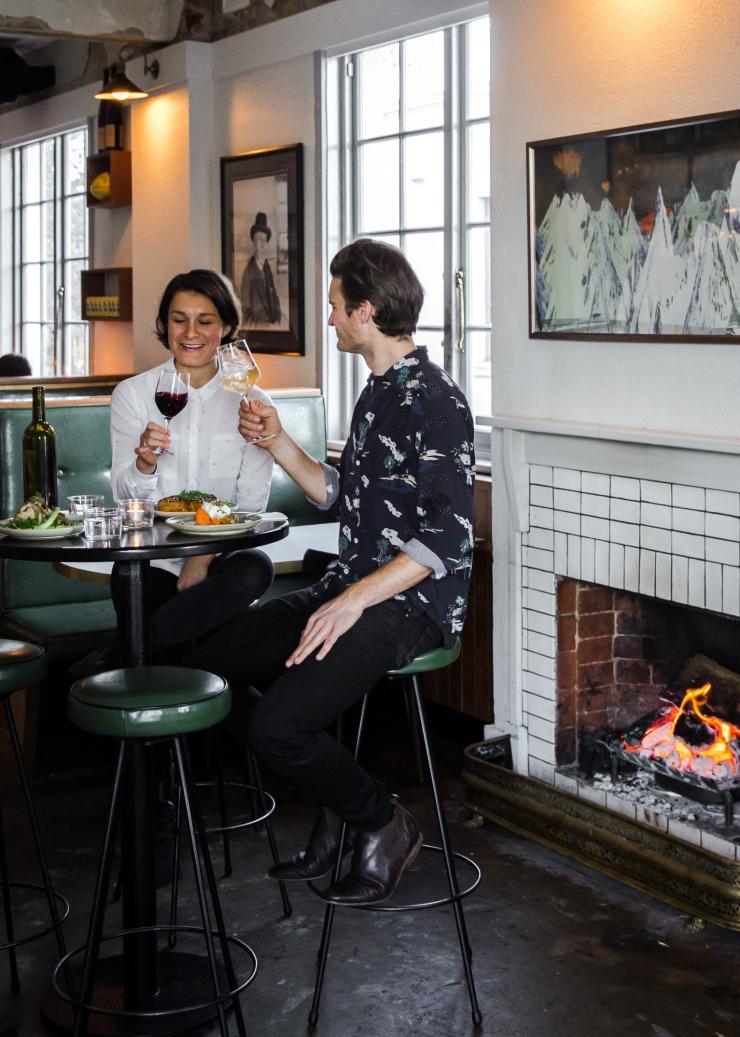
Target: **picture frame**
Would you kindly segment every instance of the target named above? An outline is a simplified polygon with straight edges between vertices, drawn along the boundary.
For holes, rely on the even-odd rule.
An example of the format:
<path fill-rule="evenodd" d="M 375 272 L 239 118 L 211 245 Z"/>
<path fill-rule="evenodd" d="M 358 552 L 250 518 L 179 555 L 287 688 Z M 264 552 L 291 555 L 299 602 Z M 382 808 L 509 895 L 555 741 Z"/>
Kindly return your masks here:
<path fill-rule="evenodd" d="M 740 342 L 740 110 L 705 116 L 531 142 L 526 144 L 530 338 L 650 341 Z"/>
<path fill-rule="evenodd" d="M 279 148 L 255 151 L 220 159 L 222 271 L 231 278 L 242 303 L 242 326 L 237 334 L 247 339 L 251 352 L 295 356 L 304 355 L 303 160 L 301 143 Z"/>

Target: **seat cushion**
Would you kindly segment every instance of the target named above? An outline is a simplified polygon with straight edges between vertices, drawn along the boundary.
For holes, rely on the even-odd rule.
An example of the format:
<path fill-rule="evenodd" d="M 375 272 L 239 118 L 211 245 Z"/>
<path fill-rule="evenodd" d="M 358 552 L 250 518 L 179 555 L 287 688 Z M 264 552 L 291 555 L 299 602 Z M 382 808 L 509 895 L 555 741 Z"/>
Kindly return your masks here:
<path fill-rule="evenodd" d="M 159 737 L 182 734 L 215 726 L 228 715 L 231 705 L 231 692 L 228 684 L 223 678 L 201 670 L 167 666 L 142 666 L 112 670 L 77 681 L 70 689 L 67 706 L 68 717 L 75 725 L 92 733 L 117 737 Z"/>
<path fill-rule="evenodd" d="M 23 688 L 31 688 L 41 683 L 46 677 L 47 663 L 45 652 L 41 647 L 16 640 L 0 639 L 0 697 Z"/>
<path fill-rule="evenodd" d="M 432 671 L 443 668 L 453 663 L 460 654 L 460 644 L 459 640 L 449 648 L 440 647 L 422 654 L 413 659 L 405 666 L 396 670 L 389 671 L 387 676 L 408 676 Z"/>

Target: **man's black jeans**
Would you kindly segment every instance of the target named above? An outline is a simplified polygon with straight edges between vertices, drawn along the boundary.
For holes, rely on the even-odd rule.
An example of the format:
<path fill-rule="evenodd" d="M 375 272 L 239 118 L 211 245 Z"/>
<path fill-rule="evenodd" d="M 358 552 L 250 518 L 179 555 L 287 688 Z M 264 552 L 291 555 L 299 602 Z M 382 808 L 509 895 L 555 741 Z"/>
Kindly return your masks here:
<path fill-rule="evenodd" d="M 404 607 L 393 599 L 367 609 L 351 629 L 341 636 L 322 662 L 313 655 L 300 664 L 287 669 L 283 664 L 297 645 L 310 615 L 332 595 L 316 595 L 309 589 L 287 594 L 241 616 L 199 642 L 188 660 L 191 664 L 223 675 L 231 684 L 235 697 L 251 684 L 264 693 L 249 712 L 246 735 L 252 748 L 272 769 L 295 780 L 304 794 L 318 806 L 328 807 L 360 830 L 375 830 L 389 821 L 394 807 L 383 785 L 371 777 L 325 729 L 368 691 L 391 669 L 403 666 L 415 656 L 440 645 L 443 636 L 433 621 L 424 615 L 404 616 Z"/>

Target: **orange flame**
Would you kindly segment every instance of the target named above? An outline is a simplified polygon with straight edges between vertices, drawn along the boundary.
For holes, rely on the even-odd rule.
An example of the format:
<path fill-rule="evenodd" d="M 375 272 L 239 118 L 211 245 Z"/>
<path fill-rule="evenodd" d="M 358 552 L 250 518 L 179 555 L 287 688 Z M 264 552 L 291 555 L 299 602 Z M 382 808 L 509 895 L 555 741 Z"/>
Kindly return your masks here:
<path fill-rule="evenodd" d="M 583 160 L 581 155 L 576 151 L 572 149 L 565 149 L 555 154 L 552 161 L 566 179 L 570 179 L 579 175 L 582 167 Z"/>
<path fill-rule="evenodd" d="M 704 777 L 726 777 L 740 773 L 740 761 L 729 743 L 734 739 L 740 739 L 740 728 L 713 715 L 704 712 L 711 687 L 709 682 L 700 687 L 687 689 L 680 706 L 674 706 L 649 727 L 638 744 L 630 745 L 623 740 L 624 747 L 631 752 L 647 754 L 650 758 L 661 759 L 677 770 L 694 772 Z M 714 732 L 714 741 L 709 745 L 701 747 L 692 747 L 675 734 L 675 728 L 682 715 L 692 712 Z"/>

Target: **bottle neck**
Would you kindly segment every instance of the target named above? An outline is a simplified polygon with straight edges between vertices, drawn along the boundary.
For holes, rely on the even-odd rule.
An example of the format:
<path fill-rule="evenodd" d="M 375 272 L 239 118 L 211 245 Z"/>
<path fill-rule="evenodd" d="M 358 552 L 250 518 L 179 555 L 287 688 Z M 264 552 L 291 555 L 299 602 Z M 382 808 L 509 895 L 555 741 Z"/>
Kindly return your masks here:
<path fill-rule="evenodd" d="M 43 387 L 34 387 L 32 391 L 33 393 L 33 418 L 34 422 L 45 421 L 45 391 Z"/>

